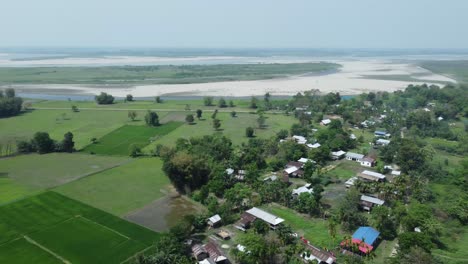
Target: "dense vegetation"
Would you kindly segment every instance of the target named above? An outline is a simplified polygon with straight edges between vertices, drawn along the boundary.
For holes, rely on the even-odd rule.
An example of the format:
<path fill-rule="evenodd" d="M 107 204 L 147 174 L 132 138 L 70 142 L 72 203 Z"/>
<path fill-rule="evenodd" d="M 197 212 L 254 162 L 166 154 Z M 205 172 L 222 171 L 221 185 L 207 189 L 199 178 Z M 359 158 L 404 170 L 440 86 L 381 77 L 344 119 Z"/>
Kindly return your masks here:
<path fill-rule="evenodd" d="M 22 108 L 23 101 L 20 97 L 16 97 L 14 89 L 6 89 L 4 93 L 1 89 L 0 92 L 0 118 L 5 117 L 14 116 L 19 114 Z"/>
<path fill-rule="evenodd" d="M 337 69 L 339 65 L 331 63 L 292 63 L 287 65 L 281 64 L 251 64 L 201 65 L 169 66 L 130 66 L 108 67 L 67 67 L 13 68 L 0 68 L 0 84 L 37 83 L 58 84 L 164 84 L 189 83 L 197 83 L 223 81 L 268 79 L 278 77 L 284 77 L 289 75 L 298 74 L 323 72 Z"/>

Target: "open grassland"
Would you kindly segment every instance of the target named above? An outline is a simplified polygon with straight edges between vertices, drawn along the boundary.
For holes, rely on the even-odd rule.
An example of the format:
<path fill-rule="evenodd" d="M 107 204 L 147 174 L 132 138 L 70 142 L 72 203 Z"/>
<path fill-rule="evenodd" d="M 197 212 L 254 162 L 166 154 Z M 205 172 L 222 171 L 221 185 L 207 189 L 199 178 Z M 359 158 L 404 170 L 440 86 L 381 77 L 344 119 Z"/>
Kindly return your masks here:
<path fill-rule="evenodd" d="M 0 263 L 30 264 L 32 263 L 37 264 L 59 264 L 63 262 L 46 251 L 22 238 L 0 245 Z"/>
<path fill-rule="evenodd" d="M 171 132 L 183 123 L 178 122 L 170 122 L 157 127 L 141 126 L 127 125 L 123 126 L 100 138 L 97 143 L 88 145 L 83 151 L 88 153 L 92 153 L 108 155 L 120 155 L 125 156 L 129 155 L 129 150 L 132 145 L 136 145 L 142 148 L 143 147 L 149 144 L 153 141 Z"/>
<path fill-rule="evenodd" d="M 65 133 L 70 132 L 74 133 L 75 148 L 80 149 L 89 144 L 92 138 L 99 138 L 116 129 L 125 124 L 138 125 L 143 125 L 143 118 L 146 112 L 142 111 L 137 111 L 138 121 L 131 121 L 127 115 L 127 111 L 98 111 L 100 110 L 89 111 L 71 112 L 71 108 L 60 110 L 38 110 L 27 112 L 15 117 L 0 119 L 0 143 L 6 144 L 8 142 L 14 145 L 17 140 L 30 140 L 36 131 L 48 132 L 53 139 L 58 140 L 62 140 Z M 160 118 L 164 116 L 164 113 L 160 113 Z"/>
<path fill-rule="evenodd" d="M 279 130 L 284 129 L 289 130 L 292 125 L 296 122 L 294 118 L 290 116 L 286 116 L 282 114 L 265 114 L 266 120 L 265 127 L 261 129 L 258 128 L 257 119 L 259 117 L 257 114 L 239 113 L 236 118 L 231 117 L 229 113 L 218 113 L 217 118 L 221 120 L 221 128 L 217 131 L 214 130 L 212 124 L 211 113 L 203 116 L 204 120 L 195 120 L 195 124 L 190 125 L 186 123 L 173 131 L 169 134 L 154 141 L 154 142 L 144 149 L 147 152 L 153 149 L 156 144 L 160 144 L 173 146 L 178 138 L 187 138 L 206 135 L 217 134 L 224 135 L 232 140 L 233 144 L 240 144 L 243 142 L 247 142 L 249 138 L 245 137 L 245 130 L 248 126 L 255 128 L 255 136 L 261 138 L 267 138 L 276 134 Z M 179 118 L 185 118 L 185 114 L 182 113 Z"/>
<path fill-rule="evenodd" d="M 140 208 L 165 195 L 164 192 L 169 184 L 169 180 L 162 170 L 162 160 L 155 158 L 140 158 L 126 164 L 61 186 L 54 190 L 72 198 L 117 215 L 123 215 Z"/>
<path fill-rule="evenodd" d="M 76 263 L 117 263 L 122 262 L 148 247 L 158 238 L 158 234 L 140 226 L 131 223 L 112 215 L 61 195 L 54 192 L 47 192 L 0 207 L 0 255 L 0 259 L 7 259 L 11 257 L 9 250 L 1 250 L 4 246 L 8 247 L 9 243 L 23 237 L 27 238 L 27 242 L 39 245 L 42 249 L 46 249 L 63 259 Z M 35 256 L 36 249 L 22 242 L 17 249 L 26 256 L 30 255 Z"/>
<path fill-rule="evenodd" d="M 329 71 L 337 69 L 339 65 L 331 63 L 320 62 L 322 63 L 301 63 L 279 64 L 234 64 L 212 65 L 156 66 L 128 66 L 96 67 L 24 67 L 26 68 L 14 67 L 10 68 L 4 67 L 0 68 L 0 84 L 109 84 L 118 85 L 141 84 L 170 84 L 199 83 L 227 81 L 268 79 L 308 73 L 317 73 Z"/>
<path fill-rule="evenodd" d="M 278 205 L 273 204 L 264 208 L 273 214 L 285 219 L 285 223 L 291 226 L 295 232 L 302 236 L 302 235 L 314 245 L 329 248 L 333 248 L 343 239 L 343 235 L 338 233 L 335 239 L 330 236 L 328 232 L 327 222 L 325 220 L 313 218 L 301 215 L 295 211 L 291 209 L 283 207 Z M 339 226 L 336 226 L 337 230 L 339 230 Z"/>
<path fill-rule="evenodd" d="M 76 153 L 72 154 L 66 153 L 52 153 L 42 155 L 34 154 L 11 157 L 0 159 L 0 183 L 0 204 L 32 194 L 39 191 L 61 185 L 91 174 L 122 164 L 130 159 L 125 158 L 85 155 Z"/>

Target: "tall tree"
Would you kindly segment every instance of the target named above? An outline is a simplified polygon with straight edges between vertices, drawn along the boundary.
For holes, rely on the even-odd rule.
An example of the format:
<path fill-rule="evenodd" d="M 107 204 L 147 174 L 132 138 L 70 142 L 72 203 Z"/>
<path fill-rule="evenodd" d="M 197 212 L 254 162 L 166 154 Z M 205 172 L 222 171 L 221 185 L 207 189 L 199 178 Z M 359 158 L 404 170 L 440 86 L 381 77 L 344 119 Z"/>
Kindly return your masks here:
<path fill-rule="evenodd" d="M 145 116 L 145 121 L 148 126 L 158 126 L 159 124 L 159 117 L 156 112 L 148 110 L 147 114 Z"/>
<path fill-rule="evenodd" d="M 74 144 L 75 144 L 73 140 L 73 135 L 71 132 L 67 132 L 64 136 L 64 138 L 62 142 L 61 143 L 62 150 L 65 152 L 69 152 L 70 153 L 74 151 Z"/>

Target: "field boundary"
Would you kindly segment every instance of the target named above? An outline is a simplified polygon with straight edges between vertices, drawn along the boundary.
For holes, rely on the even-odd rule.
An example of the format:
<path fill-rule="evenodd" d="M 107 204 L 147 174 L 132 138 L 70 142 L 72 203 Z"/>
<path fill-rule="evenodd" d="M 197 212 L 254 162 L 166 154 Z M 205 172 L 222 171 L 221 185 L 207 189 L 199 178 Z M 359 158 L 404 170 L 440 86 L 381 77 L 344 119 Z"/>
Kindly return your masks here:
<path fill-rule="evenodd" d="M 99 223 L 85 217 L 80 215 L 77 215 L 74 217 L 79 218 L 80 218 L 84 220 L 97 225 L 106 229 L 123 237 L 127 239 L 128 240 L 133 240 L 133 239 L 113 229 L 103 225 Z"/>
<path fill-rule="evenodd" d="M 71 262 L 62 257 L 51 250 L 40 244 L 31 238 L 26 235 L 24 235 L 23 238 L 28 242 L 34 245 L 47 252 L 64 263 L 67 264 L 72 264 Z"/>

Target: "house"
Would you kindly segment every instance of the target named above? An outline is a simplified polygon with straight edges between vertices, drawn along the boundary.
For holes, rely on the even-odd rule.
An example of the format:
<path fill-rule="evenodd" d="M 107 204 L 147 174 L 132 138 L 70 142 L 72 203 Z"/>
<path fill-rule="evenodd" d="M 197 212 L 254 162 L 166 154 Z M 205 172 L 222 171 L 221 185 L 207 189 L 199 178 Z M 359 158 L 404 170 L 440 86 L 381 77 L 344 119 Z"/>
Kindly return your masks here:
<path fill-rule="evenodd" d="M 348 249 L 352 249 L 355 245 L 361 254 L 367 254 L 371 252 L 377 245 L 380 232 L 371 227 L 366 227 L 360 227 L 356 230 L 351 239 L 346 239 L 340 243 L 341 247 Z"/>
<path fill-rule="evenodd" d="M 334 152 L 331 152 L 331 155 L 332 159 L 337 160 L 343 158 L 343 156 L 347 153 L 341 150 L 338 151 Z"/>
<path fill-rule="evenodd" d="M 361 166 L 369 167 L 373 167 L 375 164 L 375 159 L 368 157 L 364 157 L 361 161 L 361 163 L 360 161 Z"/>
<path fill-rule="evenodd" d="M 351 188 L 349 187 L 354 186 L 355 181 L 358 180 L 358 177 L 353 177 L 349 179 L 345 182 L 345 187 L 347 188 Z"/>
<path fill-rule="evenodd" d="M 246 171 L 244 170 L 238 170 L 237 176 L 236 174 L 234 177 L 235 179 L 239 181 L 243 181 L 245 177 Z"/>
<path fill-rule="evenodd" d="M 307 158 L 301 158 L 297 161 L 305 165 L 306 163 L 310 161 L 310 162 L 314 163 L 316 162 L 312 160 Z"/>
<path fill-rule="evenodd" d="M 401 175 L 401 171 L 393 170 L 391 172 L 392 175 L 397 176 Z"/>
<path fill-rule="evenodd" d="M 322 145 L 319 143 L 316 143 L 312 144 L 307 144 L 306 146 L 309 148 L 315 149 L 320 147 Z"/>
<path fill-rule="evenodd" d="M 347 160 L 358 161 L 356 162 L 361 162 L 361 161 L 364 157 L 364 155 L 362 154 L 355 153 L 351 152 L 347 152 L 345 156 Z"/>
<path fill-rule="evenodd" d="M 336 259 L 333 255 L 332 253 L 322 250 L 317 247 L 316 247 L 309 243 L 306 243 L 306 252 L 305 252 L 300 256 L 308 263 L 315 260 L 317 263 L 322 264 L 322 263 L 329 264 L 335 263 Z"/>
<path fill-rule="evenodd" d="M 217 214 L 209 218 L 208 219 L 208 224 L 210 227 L 214 227 L 221 223 L 221 217 Z"/>
<path fill-rule="evenodd" d="M 380 181 L 384 181 L 386 178 L 386 176 L 382 174 L 376 172 L 365 170 L 360 173 L 356 174 L 358 175 L 356 176 L 364 180 L 369 181 L 376 181 L 376 182 Z"/>
<path fill-rule="evenodd" d="M 376 145 L 380 145 L 385 146 L 389 144 L 390 142 L 390 140 L 384 139 L 377 139 L 376 141 Z"/>
<path fill-rule="evenodd" d="M 312 188 L 310 183 L 309 183 L 295 189 L 293 189 L 292 194 L 294 198 L 297 198 L 300 194 L 304 193 L 308 193 L 312 194 L 313 192 L 313 188 Z"/>
<path fill-rule="evenodd" d="M 304 173 L 305 172 L 301 169 L 302 165 L 301 163 L 301 167 L 291 166 L 292 167 L 287 167 L 287 168 L 283 170 L 283 176 L 286 177 L 302 177 Z"/>
<path fill-rule="evenodd" d="M 200 264 L 217 264 L 212 260 L 213 259 L 207 258 L 203 260 L 198 262 Z"/>
<path fill-rule="evenodd" d="M 225 170 L 226 174 L 230 176 L 231 175 L 234 173 L 234 169 L 230 168 L 229 168 Z"/>
<path fill-rule="evenodd" d="M 331 120 L 329 119 L 324 119 L 319 123 L 324 126 L 325 126 L 331 123 Z"/>
<path fill-rule="evenodd" d="M 304 163 L 297 161 L 291 161 L 287 163 L 285 167 L 288 168 L 293 167 L 302 168 L 304 165 Z"/>
<path fill-rule="evenodd" d="M 375 136 L 378 137 L 386 137 L 387 133 L 386 131 L 378 130 L 377 129 L 374 133 Z"/>
<path fill-rule="evenodd" d="M 439 121 L 441 121 L 445 119 L 441 116 L 440 116 L 436 119 Z"/>
<path fill-rule="evenodd" d="M 431 110 L 427 108 L 422 109 L 426 112 L 430 112 Z"/>
<path fill-rule="evenodd" d="M 265 182 L 271 181 L 272 182 L 277 180 L 278 179 L 277 175 L 273 174 L 263 179 L 264 183 Z"/>
<path fill-rule="evenodd" d="M 224 256 L 224 255 L 217 247 L 213 242 L 210 242 L 205 245 L 205 249 L 208 253 L 210 259 L 214 261 L 215 263 L 219 264 L 223 263 L 227 263 L 227 257 Z"/>
<path fill-rule="evenodd" d="M 293 135 L 292 139 L 293 138 L 298 144 L 305 144 L 307 143 L 307 139 L 305 137 L 297 135 Z"/>
<path fill-rule="evenodd" d="M 246 229 L 250 227 L 251 223 L 253 223 L 256 219 L 256 217 L 248 213 L 244 212 L 241 216 L 241 218 L 238 225 L 243 228 Z"/>
<path fill-rule="evenodd" d="M 255 207 L 254 207 L 244 212 L 251 215 L 258 219 L 260 219 L 269 224 L 271 228 L 276 229 L 277 226 L 283 222 L 285 220 L 274 215 Z"/>
<path fill-rule="evenodd" d="M 350 134 L 350 139 L 354 140 L 357 139 L 356 135 L 354 134 Z"/>
<path fill-rule="evenodd" d="M 209 257 L 208 253 L 205 249 L 201 244 L 196 244 L 191 247 L 191 249 L 192 253 L 195 259 L 197 259 L 197 261 L 200 261 L 205 259 Z"/>
<path fill-rule="evenodd" d="M 361 195 L 360 202 L 361 207 L 365 210 L 370 212 L 371 208 L 376 205 L 379 206 L 383 205 L 385 202 L 386 201 L 377 198 L 365 195 Z"/>

